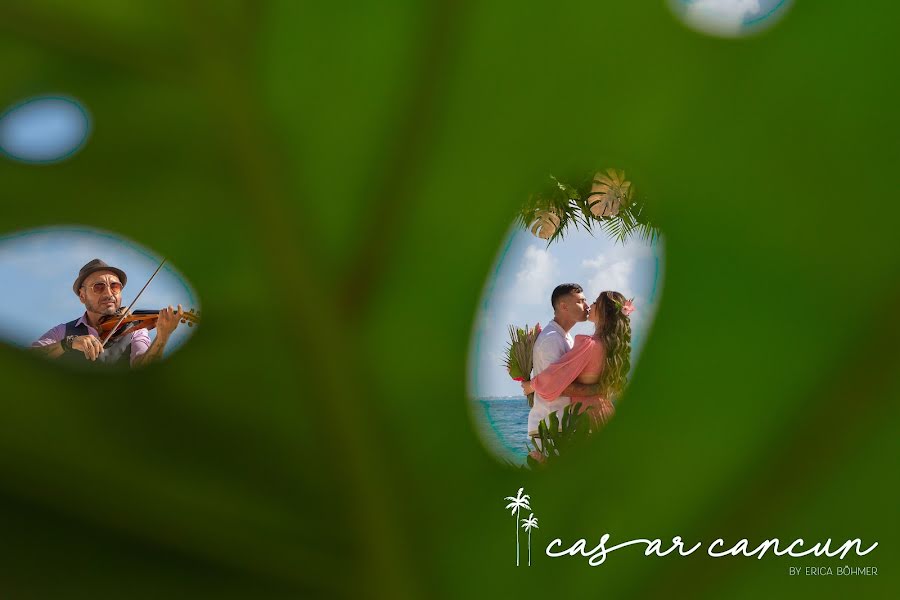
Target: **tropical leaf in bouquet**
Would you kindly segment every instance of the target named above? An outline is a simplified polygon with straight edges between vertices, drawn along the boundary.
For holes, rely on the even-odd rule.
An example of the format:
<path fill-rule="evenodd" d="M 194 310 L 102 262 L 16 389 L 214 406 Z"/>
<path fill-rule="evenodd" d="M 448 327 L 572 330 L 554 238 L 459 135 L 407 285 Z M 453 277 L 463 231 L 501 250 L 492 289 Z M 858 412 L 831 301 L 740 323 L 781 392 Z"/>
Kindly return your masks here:
<path fill-rule="evenodd" d="M 533 366 L 533 350 L 535 341 L 541 330 L 539 322 L 533 328 L 527 325 L 523 328 L 519 328 L 512 325 L 508 326 L 509 341 L 506 348 L 504 363 L 511 378 L 518 381 L 530 380 Z M 529 407 L 533 406 L 534 394 L 530 393 L 527 397 Z"/>
<path fill-rule="evenodd" d="M 514 343 L 508 343 L 507 345 L 505 358 L 504 360 L 504 364 L 511 378 L 515 380 L 519 380 L 523 379 L 523 374 L 518 359 L 514 350 Z"/>

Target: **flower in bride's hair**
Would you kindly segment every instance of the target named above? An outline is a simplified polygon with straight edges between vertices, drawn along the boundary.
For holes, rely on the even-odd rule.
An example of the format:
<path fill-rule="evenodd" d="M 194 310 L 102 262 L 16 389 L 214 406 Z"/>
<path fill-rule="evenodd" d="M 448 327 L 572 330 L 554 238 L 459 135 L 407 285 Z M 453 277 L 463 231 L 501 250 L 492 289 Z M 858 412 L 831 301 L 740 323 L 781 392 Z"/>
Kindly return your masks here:
<path fill-rule="evenodd" d="M 631 192 L 631 182 L 626 180 L 624 172 L 613 169 L 607 169 L 605 173 L 597 172 L 594 176 L 591 191 L 587 199 L 592 214 L 599 218 L 615 216 L 623 206 L 627 206 L 630 202 Z"/>
<path fill-rule="evenodd" d="M 636 309 L 633 303 L 632 299 L 623 302 L 621 307 L 621 311 L 623 315 L 628 316 L 633 313 Z"/>
<path fill-rule="evenodd" d="M 549 239 L 557 230 L 561 221 L 560 216 L 552 209 L 548 210 L 541 210 L 536 213 L 535 218 L 531 224 L 531 232 L 538 237 L 542 239 Z"/>

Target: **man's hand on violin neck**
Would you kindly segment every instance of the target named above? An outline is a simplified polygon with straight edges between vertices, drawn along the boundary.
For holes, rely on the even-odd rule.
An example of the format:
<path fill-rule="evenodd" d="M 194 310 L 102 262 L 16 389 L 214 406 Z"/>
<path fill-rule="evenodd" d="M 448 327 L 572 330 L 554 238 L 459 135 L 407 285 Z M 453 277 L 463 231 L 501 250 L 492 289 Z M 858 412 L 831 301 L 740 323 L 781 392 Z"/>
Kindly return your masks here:
<path fill-rule="evenodd" d="M 174 331 L 182 318 L 184 312 L 181 304 L 177 304 L 177 310 L 170 306 L 160 310 L 156 326 L 157 330 L 157 335 L 166 338 Z"/>
<path fill-rule="evenodd" d="M 104 350 L 102 343 L 98 338 L 92 335 L 86 335 L 82 336 L 79 336 L 74 339 L 71 345 L 73 349 L 82 351 L 88 360 L 95 361 Z"/>

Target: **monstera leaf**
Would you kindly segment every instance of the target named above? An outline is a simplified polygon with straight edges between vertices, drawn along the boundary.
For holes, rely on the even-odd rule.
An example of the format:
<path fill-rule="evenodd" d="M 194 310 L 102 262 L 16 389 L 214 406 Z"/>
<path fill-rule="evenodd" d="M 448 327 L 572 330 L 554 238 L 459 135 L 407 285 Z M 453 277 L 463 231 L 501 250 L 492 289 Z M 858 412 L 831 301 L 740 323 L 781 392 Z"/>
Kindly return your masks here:
<path fill-rule="evenodd" d="M 543 211 L 539 211 L 535 219 L 531 225 L 531 232 L 538 237 L 542 239 L 549 240 L 557 231 L 560 225 L 561 219 L 554 209 Z"/>
<path fill-rule="evenodd" d="M 631 196 L 631 182 L 626 180 L 624 172 L 613 169 L 607 169 L 605 173 L 597 172 L 594 177 L 590 193 L 587 200 L 591 212 L 596 218 L 613 217 L 617 215 L 622 207 L 629 205 Z"/>

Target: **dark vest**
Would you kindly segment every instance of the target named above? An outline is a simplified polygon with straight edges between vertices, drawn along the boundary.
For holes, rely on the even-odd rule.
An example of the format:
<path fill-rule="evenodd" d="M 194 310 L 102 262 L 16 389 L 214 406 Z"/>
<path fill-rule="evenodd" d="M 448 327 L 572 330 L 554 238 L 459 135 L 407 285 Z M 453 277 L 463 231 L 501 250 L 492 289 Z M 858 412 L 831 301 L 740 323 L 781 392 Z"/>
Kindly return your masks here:
<path fill-rule="evenodd" d="M 114 342 L 109 342 L 95 362 L 89 361 L 80 350 L 71 349 L 62 355 L 61 359 L 82 365 L 87 365 L 101 363 L 107 366 L 111 366 L 128 368 L 130 365 L 132 333 L 127 333 Z M 78 319 L 65 323 L 65 336 L 76 335 L 81 336 L 90 334 L 87 325 L 83 323 L 76 325 Z"/>

